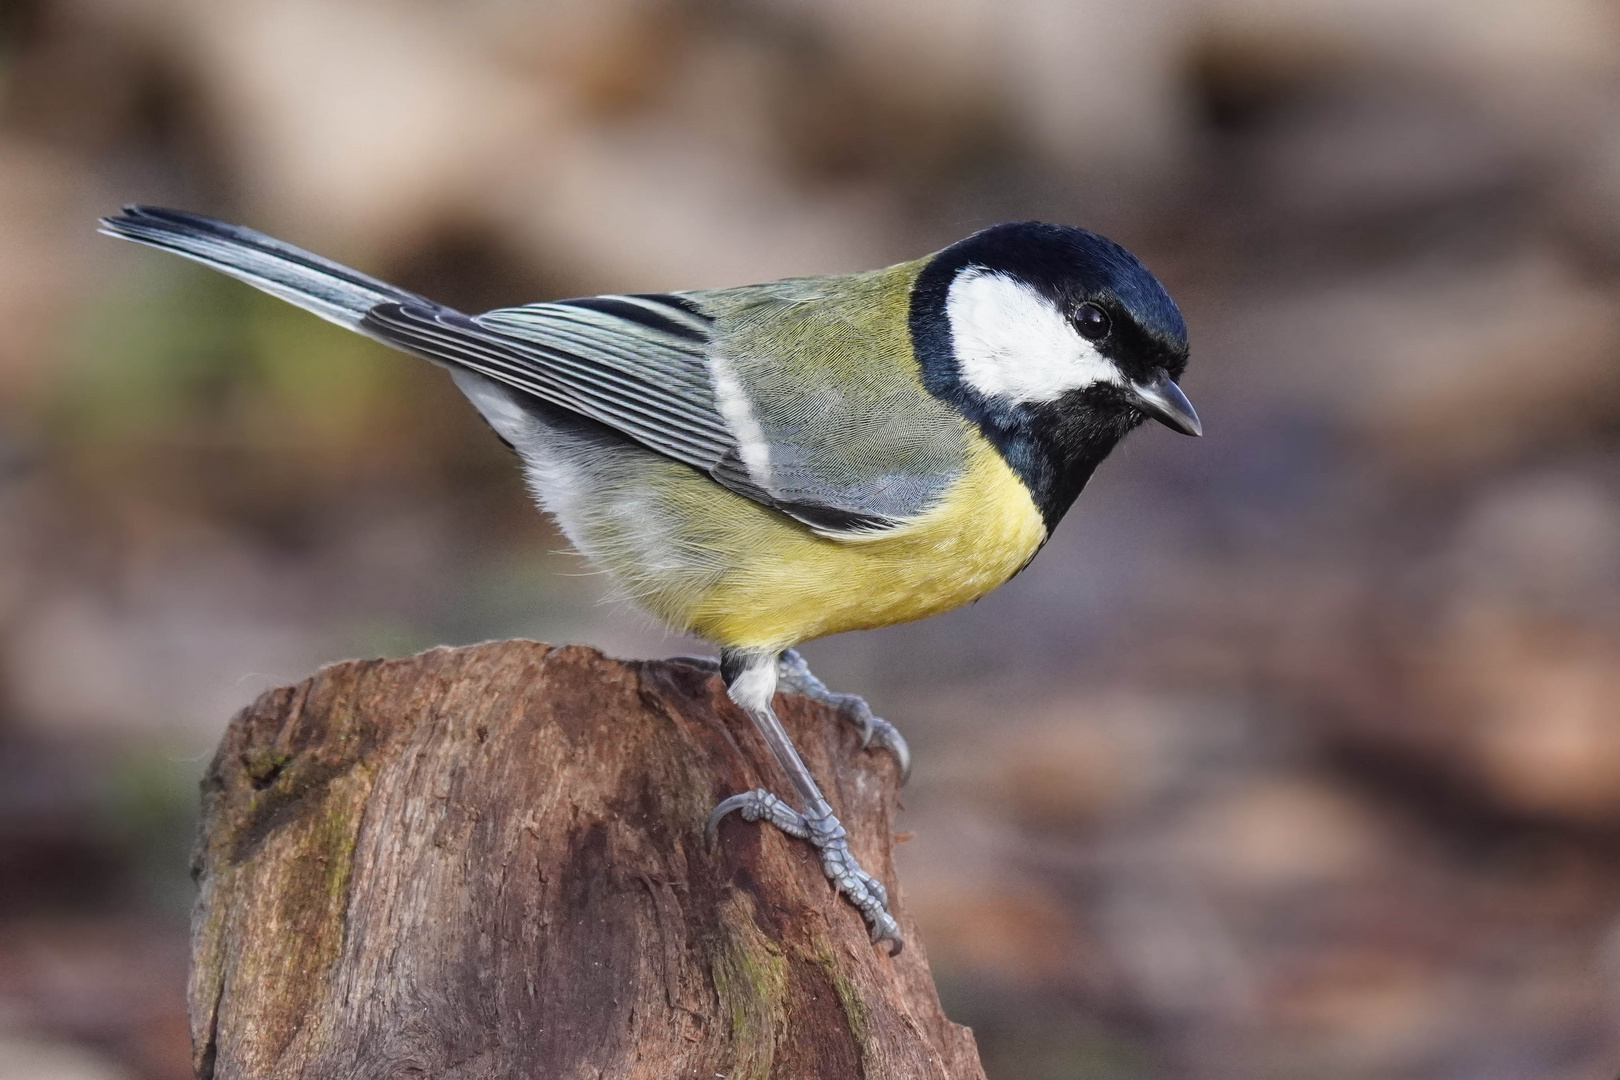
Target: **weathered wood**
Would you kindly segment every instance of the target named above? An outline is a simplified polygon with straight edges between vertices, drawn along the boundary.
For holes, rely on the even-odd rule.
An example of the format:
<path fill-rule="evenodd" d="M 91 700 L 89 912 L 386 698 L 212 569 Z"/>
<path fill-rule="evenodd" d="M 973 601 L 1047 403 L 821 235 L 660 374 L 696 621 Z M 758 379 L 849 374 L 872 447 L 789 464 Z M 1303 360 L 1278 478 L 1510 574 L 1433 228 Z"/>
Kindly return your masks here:
<path fill-rule="evenodd" d="M 190 999 L 196 1069 L 202 1077 L 648 1078 L 983 1079 L 970 1031 L 944 1019 L 890 860 L 897 782 L 889 756 L 860 752 L 853 728 L 801 697 L 778 697 L 782 718 L 844 819 L 856 856 L 888 885 L 908 948 L 896 959 L 868 943 L 860 915 L 834 895 L 806 845 L 734 817 L 723 824 L 718 851 L 704 843 L 703 822 L 714 801 L 747 787 L 782 787 L 768 751 L 712 675 L 680 662 L 617 662 L 589 649 L 506 641 L 395 660 L 338 663 L 298 686 L 270 691 L 233 720 L 205 781 Z"/>

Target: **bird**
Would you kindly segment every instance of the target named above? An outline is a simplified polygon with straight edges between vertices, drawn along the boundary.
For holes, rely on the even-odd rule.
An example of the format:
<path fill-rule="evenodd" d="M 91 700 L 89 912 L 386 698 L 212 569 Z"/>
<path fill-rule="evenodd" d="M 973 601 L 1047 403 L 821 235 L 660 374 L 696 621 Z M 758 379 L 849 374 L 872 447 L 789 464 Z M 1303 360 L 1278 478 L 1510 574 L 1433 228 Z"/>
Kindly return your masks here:
<path fill-rule="evenodd" d="M 1102 462 L 1126 434 L 1151 419 L 1185 435 L 1202 435 L 1200 418 L 1178 384 L 1190 356 L 1185 319 L 1159 280 L 1127 249 L 1085 228 L 1031 221 L 995 224 L 927 256 L 880 269 L 702 290 L 602 295 L 534 303 L 468 315 L 248 228 L 177 210 L 135 205 L 100 221 L 100 231 L 196 260 L 349 329 L 438 364 L 520 461 L 533 497 L 578 551 L 609 573 L 634 602 L 668 626 L 715 644 L 728 697 L 749 716 L 777 760 L 799 805 L 761 787 L 721 800 L 705 824 L 711 843 L 727 814 L 770 824 L 814 847 L 828 880 L 862 915 L 871 940 L 897 954 L 903 942 L 883 884 L 859 866 L 837 817 L 773 710 L 774 693 L 786 688 L 830 704 L 898 760 L 902 782 L 911 767 L 906 740 L 857 696 L 830 692 L 795 648 L 816 637 L 919 619 L 973 601 L 1020 572 L 1036 555 Z"/>

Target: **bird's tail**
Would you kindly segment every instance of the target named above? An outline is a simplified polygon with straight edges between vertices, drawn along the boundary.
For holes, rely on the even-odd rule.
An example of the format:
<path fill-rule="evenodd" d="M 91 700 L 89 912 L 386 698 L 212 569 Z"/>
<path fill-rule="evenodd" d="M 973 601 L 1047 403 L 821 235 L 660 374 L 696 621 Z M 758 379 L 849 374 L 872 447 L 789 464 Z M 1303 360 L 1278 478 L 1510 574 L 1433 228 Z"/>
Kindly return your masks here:
<path fill-rule="evenodd" d="M 256 231 L 183 211 L 145 206 L 126 206 L 120 215 L 100 220 L 101 232 L 176 253 L 239 279 L 335 323 L 365 333 L 360 324 L 367 311 L 381 303 L 405 303 L 440 311 L 442 306 Z"/>

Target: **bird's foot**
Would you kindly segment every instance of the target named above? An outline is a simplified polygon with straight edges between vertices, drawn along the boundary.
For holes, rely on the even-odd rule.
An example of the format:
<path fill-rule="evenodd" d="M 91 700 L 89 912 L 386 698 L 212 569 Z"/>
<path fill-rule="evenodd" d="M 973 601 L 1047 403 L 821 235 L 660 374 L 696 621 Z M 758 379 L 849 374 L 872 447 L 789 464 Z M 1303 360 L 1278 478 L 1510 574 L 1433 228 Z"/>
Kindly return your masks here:
<path fill-rule="evenodd" d="M 806 662 L 796 650 L 790 649 L 783 652 L 778 660 L 779 685 L 832 707 L 861 730 L 863 748 L 875 743 L 893 753 L 899 767 L 901 784 L 907 782 L 911 769 L 911 755 L 905 739 L 895 727 L 884 719 L 875 716 L 866 701 L 857 695 L 831 692 L 810 670 Z"/>
<path fill-rule="evenodd" d="M 873 943 L 890 942 L 890 956 L 899 954 L 903 945 L 897 923 L 887 909 L 888 897 L 884 885 L 862 869 L 848 848 L 845 830 L 824 802 L 819 817 L 806 816 L 763 788 L 730 796 L 715 806 L 705 827 L 711 844 L 716 841 L 721 820 L 735 810 L 747 821 L 766 821 L 792 836 L 807 840 L 819 853 L 825 874 L 836 890 L 844 895 L 861 912 Z"/>

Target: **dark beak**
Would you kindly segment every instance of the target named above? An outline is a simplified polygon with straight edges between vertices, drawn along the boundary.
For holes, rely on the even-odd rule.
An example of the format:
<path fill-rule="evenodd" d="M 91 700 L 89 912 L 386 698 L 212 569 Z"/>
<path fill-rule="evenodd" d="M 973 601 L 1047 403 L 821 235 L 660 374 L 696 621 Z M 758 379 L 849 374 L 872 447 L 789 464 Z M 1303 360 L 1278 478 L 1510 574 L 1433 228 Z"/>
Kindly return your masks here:
<path fill-rule="evenodd" d="M 1145 382 L 1130 382 L 1128 393 L 1135 405 L 1149 416 L 1176 431 L 1189 436 L 1202 436 L 1202 425 L 1192 405 L 1176 383 L 1162 370 L 1158 370 L 1152 379 Z"/>

